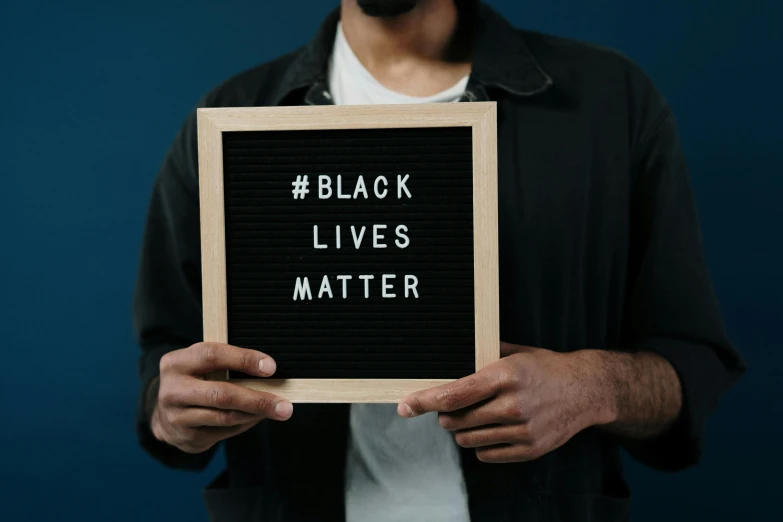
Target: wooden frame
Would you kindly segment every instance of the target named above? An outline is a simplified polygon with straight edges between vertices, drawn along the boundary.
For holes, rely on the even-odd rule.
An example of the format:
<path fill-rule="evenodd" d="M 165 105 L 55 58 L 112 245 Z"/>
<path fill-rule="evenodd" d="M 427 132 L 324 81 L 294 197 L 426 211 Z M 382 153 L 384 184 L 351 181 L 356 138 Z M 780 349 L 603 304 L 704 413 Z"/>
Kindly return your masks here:
<path fill-rule="evenodd" d="M 442 127 L 472 127 L 473 179 L 475 320 L 476 371 L 499 358 L 499 342 L 497 184 L 496 104 L 492 102 L 402 105 L 232 108 L 207 108 L 197 110 L 203 295 L 204 341 L 227 343 L 227 312 L 222 133 L 241 131 L 347 129 Z M 274 392 L 294 402 L 397 402 L 409 393 L 451 382 L 437 379 L 271 379 L 231 381 L 253 389 Z M 228 380 L 228 371 L 212 373 L 207 377 L 216 380 Z"/>

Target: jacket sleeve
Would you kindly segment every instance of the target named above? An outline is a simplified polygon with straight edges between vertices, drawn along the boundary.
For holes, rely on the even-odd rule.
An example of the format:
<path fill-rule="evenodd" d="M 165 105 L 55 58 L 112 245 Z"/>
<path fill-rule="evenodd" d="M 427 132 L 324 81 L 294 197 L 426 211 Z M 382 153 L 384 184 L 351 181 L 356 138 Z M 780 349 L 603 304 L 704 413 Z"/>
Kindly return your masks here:
<path fill-rule="evenodd" d="M 215 449 L 199 454 L 188 454 L 158 440 L 152 435 L 149 419 L 156 398 L 160 359 L 166 352 L 186 347 L 202 339 L 199 211 L 197 173 L 197 136 L 195 110 L 187 119 L 169 151 L 155 182 L 144 234 L 140 264 L 134 300 L 134 331 L 141 350 L 139 369 L 141 387 L 138 401 L 136 427 L 140 443 L 152 456 L 168 466 L 187 469 L 200 469 L 207 465 Z"/>
<path fill-rule="evenodd" d="M 652 441 L 623 441 L 634 458 L 654 468 L 674 471 L 693 465 L 700 459 L 705 422 L 717 405 L 719 397 L 744 373 L 745 363 L 726 337 L 722 319 L 704 259 L 701 236 L 692 192 L 674 118 L 666 105 L 656 119 L 638 149 L 634 163 L 634 183 L 631 201 L 631 241 L 628 288 L 624 322 L 624 342 L 634 351 L 654 352 L 669 361 L 679 376 L 683 392 L 683 407 L 679 417 L 667 433 Z"/>

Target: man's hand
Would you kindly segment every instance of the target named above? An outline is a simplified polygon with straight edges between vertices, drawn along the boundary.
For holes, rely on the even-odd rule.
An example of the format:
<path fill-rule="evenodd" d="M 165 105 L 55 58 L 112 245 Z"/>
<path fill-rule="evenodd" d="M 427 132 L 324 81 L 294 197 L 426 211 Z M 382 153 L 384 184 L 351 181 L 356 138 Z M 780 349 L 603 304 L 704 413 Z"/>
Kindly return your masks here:
<path fill-rule="evenodd" d="M 213 371 L 233 370 L 260 377 L 268 377 L 276 371 L 276 363 L 272 358 L 260 352 L 218 343 L 198 343 L 189 347 L 166 354 L 160 361 L 160 381 L 157 403 L 152 414 L 151 425 L 154 437 L 189 453 L 199 453 L 207 450 L 220 441 L 248 430 L 262 419 L 287 420 L 292 415 L 293 407 L 289 401 L 272 394 L 253 390 L 226 382 L 204 380 L 203 375 Z"/>
<path fill-rule="evenodd" d="M 614 415 L 608 392 L 593 375 L 589 360 L 578 353 L 564 354 L 542 349 L 510 345 L 502 342 L 501 352 L 511 354 L 484 368 L 475 374 L 446 385 L 409 395 L 399 404 L 398 411 L 402 416 L 411 416 L 433 411 L 441 412 L 438 419 L 442 427 L 455 433 L 457 444 L 467 448 L 476 448 L 477 457 L 484 462 L 514 462 L 534 459 L 560 446 L 581 430 L 592 425 L 613 422 Z"/>
<path fill-rule="evenodd" d="M 440 412 L 439 421 L 442 427 L 455 433 L 456 443 L 467 448 L 476 448 L 477 457 L 482 461 L 496 463 L 525 461 L 535 459 L 560 446 L 583 429 L 596 425 L 607 425 L 607 429 L 626 437 L 647 438 L 656 436 L 663 432 L 678 415 L 681 407 L 681 390 L 677 374 L 668 362 L 655 354 L 643 353 L 634 354 L 592 350 L 561 353 L 543 349 L 501 343 L 502 359 L 487 366 L 475 374 L 445 385 L 411 394 L 398 404 L 398 415 L 412 417 L 428 412 Z"/>

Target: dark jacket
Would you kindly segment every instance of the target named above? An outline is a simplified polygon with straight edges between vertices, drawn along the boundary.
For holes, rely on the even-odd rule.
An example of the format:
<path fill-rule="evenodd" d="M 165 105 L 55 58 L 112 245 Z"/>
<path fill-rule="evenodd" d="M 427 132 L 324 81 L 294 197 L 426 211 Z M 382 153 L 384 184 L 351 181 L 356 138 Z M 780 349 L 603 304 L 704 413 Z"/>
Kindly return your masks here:
<path fill-rule="evenodd" d="M 694 465 L 700 457 L 704 422 L 722 394 L 744 371 L 743 361 L 727 340 L 704 261 L 695 207 L 671 109 L 644 74 L 627 59 L 613 51 L 513 28 L 488 7 L 480 7 L 473 46 L 473 68 L 464 101 L 493 100 L 498 104 L 500 304 L 501 341 L 564 351 L 588 348 L 656 352 L 671 362 L 683 382 L 684 408 L 674 427 L 659 439 L 630 444 L 596 428 L 585 430 L 562 447 L 533 462 L 500 465 L 479 463 L 472 450 L 462 450 L 462 464 L 473 522 L 626 520 L 629 493 L 623 479 L 619 450 L 624 444 L 635 458 L 655 468 L 674 470 Z M 145 396 L 163 354 L 201 340 L 200 265 L 196 119 L 192 113 L 174 142 L 155 184 L 145 236 L 135 306 L 135 326 L 142 350 L 138 432 L 143 447 L 169 467 L 203 469 L 214 451 L 192 456 L 155 440 L 150 431 Z M 213 520 L 317 521 L 344 519 L 343 477 L 349 405 L 298 405 L 288 422 L 262 422 L 253 429 L 226 442 L 227 472 L 205 494 Z M 206 96 L 201 107 L 329 104 L 326 70 L 339 14 L 330 15 L 314 40 L 304 48 L 231 78 Z"/>

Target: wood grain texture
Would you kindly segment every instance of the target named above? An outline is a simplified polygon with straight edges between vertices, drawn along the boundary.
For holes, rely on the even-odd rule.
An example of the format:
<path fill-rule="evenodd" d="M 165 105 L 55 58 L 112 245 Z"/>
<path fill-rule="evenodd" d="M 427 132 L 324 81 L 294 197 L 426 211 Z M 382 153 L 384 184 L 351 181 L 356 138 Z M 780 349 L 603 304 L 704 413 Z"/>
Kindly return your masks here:
<path fill-rule="evenodd" d="M 223 182 L 222 132 L 235 131 L 456 127 L 472 127 L 474 180 L 474 241 L 476 370 L 499 358 L 498 261 L 497 228 L 497 175 L 496 104 L 492 102 L 477 103 L 320 107 L 270 107 L 198 109 L 198 117 L 204 328 L 205 341 L 227 342 L 227 311 L 225 225 Z M 397 402 L 410 392 L 441 385 L 451 381 L 438 379 L 270 379 L 231 381 L 247 387 L 277 393 L 294 402 Z M 226 380 L 229 372 L 216 372 L 207 378 Z"/>
<path fill-rule="evenodd" d="M 267 379 L 257 380 L 235 380 L 231 382 L 256 390 L 273 393 L 296 403 L 396 403 L 410 393 L 431 388 L 452 382 L 451 380 L 427 379 L 400 379 L 396 380 L 366 379 Z"/>
<path fill-rule="evenodd" d="M 495 102 L 396 105 L 314 106 L 229 108 L 207 108 L 198 110 L 201 119 L 208 119 L 210 123 L 221 131 L 337 129 L 444 127 L 475 126 Z"/>
<path fill-rule="evenodd" d="M 197 114 L 198 130 L 199 186 L 201 242 L 202 284 L 203 329 L 204 341 L 227 343 L 227 317 L 224 208 L 223 183 L 222 133 L 200 110 Z M 228 380 L 228 371 L 220 371 L 206 375 L 209 380 Z"/>
<path fill-rule="evenodd" d="M 499 323 L 499 286 L 497 184 L 497 167 L 496 106 L 493 102 L 473 127 L 474 197 L 474 260 L 476 367 L 477 371 L 500 358 Z"/>

